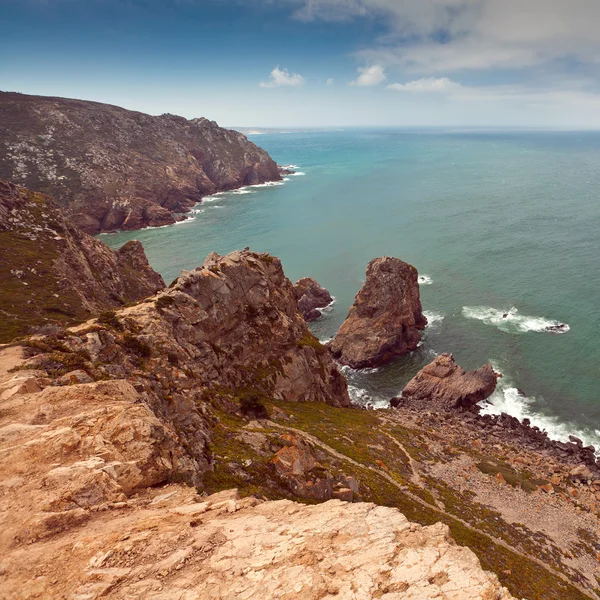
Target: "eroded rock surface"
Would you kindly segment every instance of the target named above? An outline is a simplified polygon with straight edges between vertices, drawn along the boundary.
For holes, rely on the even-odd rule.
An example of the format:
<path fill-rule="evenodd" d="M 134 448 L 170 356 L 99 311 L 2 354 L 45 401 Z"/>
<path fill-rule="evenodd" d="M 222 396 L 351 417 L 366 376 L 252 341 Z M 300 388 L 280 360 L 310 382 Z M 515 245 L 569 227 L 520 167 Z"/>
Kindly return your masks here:
<path fill-rule="evenodd" d="M 478 369 L 468 372 L 457 365 L 452 355 L 444 354 L 438 356 L 428 365 L 421 370 L 406 386 L 402 392 L 402 399 L 408 402 L 420 402 L 430 407 L 442 407 L 446 409 L 472 409 L 479 402 L 489 397 L 495 390 L 498 376 L 494 371 L 492 365 L 488 364 Z"/>
<path fill-rule="evenodd" d="M 313 321 L 317 319 L 321 316 L 321 311 L 317 309 L 322 309 L 330 305 L 334 301 L 331 295 L 326 289 L 321 286 L 312 278 L 307 277 L 299 280 L 294 284 L 294 291 L 298 304 L 298 308 L 307 322 Z"/>
<path fill-rule="evenodd" d="M 420 299 L 417 269 L 395 257 L 381 257 L 370 262 L 367 268 L 365 283 L 357 295 L 346 319 L 340 328 L 330 347 L 335 358 L 341 363 L 356 369 L 378 366 L 395 357 L 404 355 L 416 348 L 421 338 L 420 332 L 428 322 L 423 315 Z"/>
<path fill-rule="evenodd" d="M 281 179 L 277 166 L 267 153 L 238 132 L 220 128 L 215 122 L 202 118 L 189 120 L 173 115 L 152 116 L 101 103 L 0 92 L 0 177 L 56 197 L 76 225 L 89 233 L 163 225 L 175 222 L 178 213 L 186 212 L 205 195 L 224 190 Z"/>
<path fill-rule="evenodd" d="M 0 316 L 0 342 L 5 342 L 15 337 L 29 333 L 32 327 L 59 322 L 67 323 L 88 318 L 91 314 L 139 300 L 165 287 L 162 277 L 150 267 L 140 242 L 131 241 L 115 252 L 100 241 L 82 232 L 66 219 L 52 198 L 0 180 Z"/>

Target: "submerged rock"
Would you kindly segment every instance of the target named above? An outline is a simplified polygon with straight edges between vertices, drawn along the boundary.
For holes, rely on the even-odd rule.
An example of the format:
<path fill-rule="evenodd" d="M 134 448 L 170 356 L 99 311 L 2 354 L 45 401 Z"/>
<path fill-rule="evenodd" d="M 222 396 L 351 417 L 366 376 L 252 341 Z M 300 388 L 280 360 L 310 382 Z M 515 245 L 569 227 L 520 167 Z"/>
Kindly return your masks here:
<path fill-rule="evenodd" d="M 357 295 L 346 319 L 340 328 L 330 347 L 335 358 L 341 363 L 356 369 L 378 366 L 395 357 L 404 355 L 416 349 L 421 337 L 420 331 L 427 325 L 427 319 L 423 316 L 420 298 L 417 269 L 397 258 L 389 257 L 381 257 L 370 262 L 367 268 L 365 283 Z"/>
<path fill-rule="evenodd" d="M 333 298 L 327 290 L 321 286 L 313 278 L 307 277 L 301 279 L 294 284 L 294 293 L 298 303 L 298 308 L 302 314 L 305 320 L 309 322 L 318 319 L 321 315 L 320 309 L 324 308 L 333 302 Z"/>
<path fill-rule="evenodd" d="M 471 409 L 479 402 L 490 396 L 495 391 L 498 375 L 494 371 L 492 365 L 488 364 L 478 369 L 468 372 L 457 365 L 452 355 L 444 354 L 436 357 L 434 361 L 422 369 L 406 386 L 402 392 L 402 398 L 406 401 L 411 402 L 416 401 L 425 402 L 427 406 L 438 406 L 445 409 Z"/>

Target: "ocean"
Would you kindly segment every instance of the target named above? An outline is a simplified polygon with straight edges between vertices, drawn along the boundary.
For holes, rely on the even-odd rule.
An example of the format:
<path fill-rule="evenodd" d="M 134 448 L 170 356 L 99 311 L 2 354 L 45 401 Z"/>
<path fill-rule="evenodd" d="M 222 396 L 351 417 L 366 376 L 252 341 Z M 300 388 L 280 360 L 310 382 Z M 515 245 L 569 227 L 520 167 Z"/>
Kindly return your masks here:
<path fill-rule="evenodd" d="M 354 401 L 381 407 L 438 353 L 451 352 L 461 366 L 470 370 L 490 361 L 503 376 L 485 412 L 506 412 L 521 419 L 527 417 L 554 438 L 564 440 L 572 433 L 600 447 L 600 132 L 445 130 L 352 130 L 274 133 L 249 136 L 282 165 L 295 165 L 297 173 L 280 184 L 255 186 L 206 198 L 186 222 L 166 227 L 104 235 L 102 239 L 114 248 L 133 238 L 141 240 L 151 263 L 169 283 L 184 269 L 196 268 L 211 250 L 223 254 L 246 246 L 278 256 L 290 280 L 311 275 L 335 296 L 335 302 L 311 328 L 322 341 L 334 336 L 363 281 L 367 262 L 381 255 L 396 256 L 416 266 L 422 279 L 421 298 L 429 323 L 418 351 L 377 370 L 358 372 L 345 368 Z M 558 323 L 569 325 L 565 333 L 551 333 L 546 328 Z"/>

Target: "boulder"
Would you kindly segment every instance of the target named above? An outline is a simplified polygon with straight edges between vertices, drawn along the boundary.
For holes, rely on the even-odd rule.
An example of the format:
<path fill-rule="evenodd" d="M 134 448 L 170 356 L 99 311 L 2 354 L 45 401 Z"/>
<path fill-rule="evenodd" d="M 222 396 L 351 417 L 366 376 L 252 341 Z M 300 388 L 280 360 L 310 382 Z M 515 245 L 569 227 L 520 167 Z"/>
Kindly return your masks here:
<path fill-rule="evenodd" d="M 420 330 L 425 328 L 427 321 L 423 314 L 420 299 L 417 269 L 397 258 L 381 257 L 370 262 L 367 268 L 365 283 L 357 295 L 347 317 L 330 346 L 333 356 L 341 363 L 356 369 L 378 366 L 395 357 L 404 355 L 416 349 L 421 338 Z"/>
<path fill-rule="evenodd" d="M 446 409 L 472 409 L 479 402 L 490 396 L 495 390 L 498 376 L 490 363 L 468 373 L 457 364 L 452 355 L 441 354 L 431 363 L 422 369 L 406 386 L 402 392 L 402 397 L 411 403 L 420 401 L 428 406 L 436 406 Z"/>
<path fill-rule="evenodd" d="M 299 280 L 293 286 L 295 296 L 298 304 L 298 308 L 307 322 L 314 321 L 322 315 L 320 309 L 324 308 L 333 302 L 333 298 L 327 290 L 321 286 L 312 278 L 307 277 Z"/>

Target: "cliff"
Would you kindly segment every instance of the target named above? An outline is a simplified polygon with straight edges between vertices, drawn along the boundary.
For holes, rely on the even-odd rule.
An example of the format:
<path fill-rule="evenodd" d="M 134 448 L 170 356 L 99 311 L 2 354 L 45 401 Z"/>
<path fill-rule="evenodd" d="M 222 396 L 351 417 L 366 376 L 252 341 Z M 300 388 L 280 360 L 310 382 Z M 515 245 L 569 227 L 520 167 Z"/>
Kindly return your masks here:
<path fill-rule="evenodd" d="M 71 323 L 89 318 L 91 314 L 139 300 L 164 287 L 162 277 L 151 269 L 140 243 L 136 241 L 128 242 L 117 253 L 100 241 L 80 231 L 68 221 L 52 198 L 0 180 L 0 279 L 2 283 L 0 295 L 0 342 L 6 342 L 18 336 L 30 333 L 33 328 L 54 323 Z"/>
<path fill-rule="evenodd" d="M 526 598 L 530 600 L 587 600 L 598 597 L 596 532 L 600 529 L 600 470 L 595 463 L 578 464 L 588 450 L 567 448 L 566 458 L 553 454 L 543 440 L 527 440 L 512 421 L 478 419 L 474 413 L 443 408 L 423 397 L 392 410 L 365 411 L 350 407 L 345 381 L 329 354 L 311 334 L 297 307 L 294 289 L 275 257 L 246 250 L 222 257 L 212 253 L 201 267 L 182 275 L 172 286 L 145 300 L 72 327 L 0 348 L 0 588 L 8 598 L 212 598 L 320 597 L 377 598 Z"/>
<path fill-rule="evenodd" d="M 56 197 L 74 223 L 88 233 L 162 225 L 175 222 L 178 213 L 186 212 L 205 195 L 242 186 L 281 179 L 277 166 L 267 153 L 238 132 L 224 129 L 204 118 L 188 120 L 172 115 L 153 116 L 95 102 L 0 92 L 0 177 Z"/>

